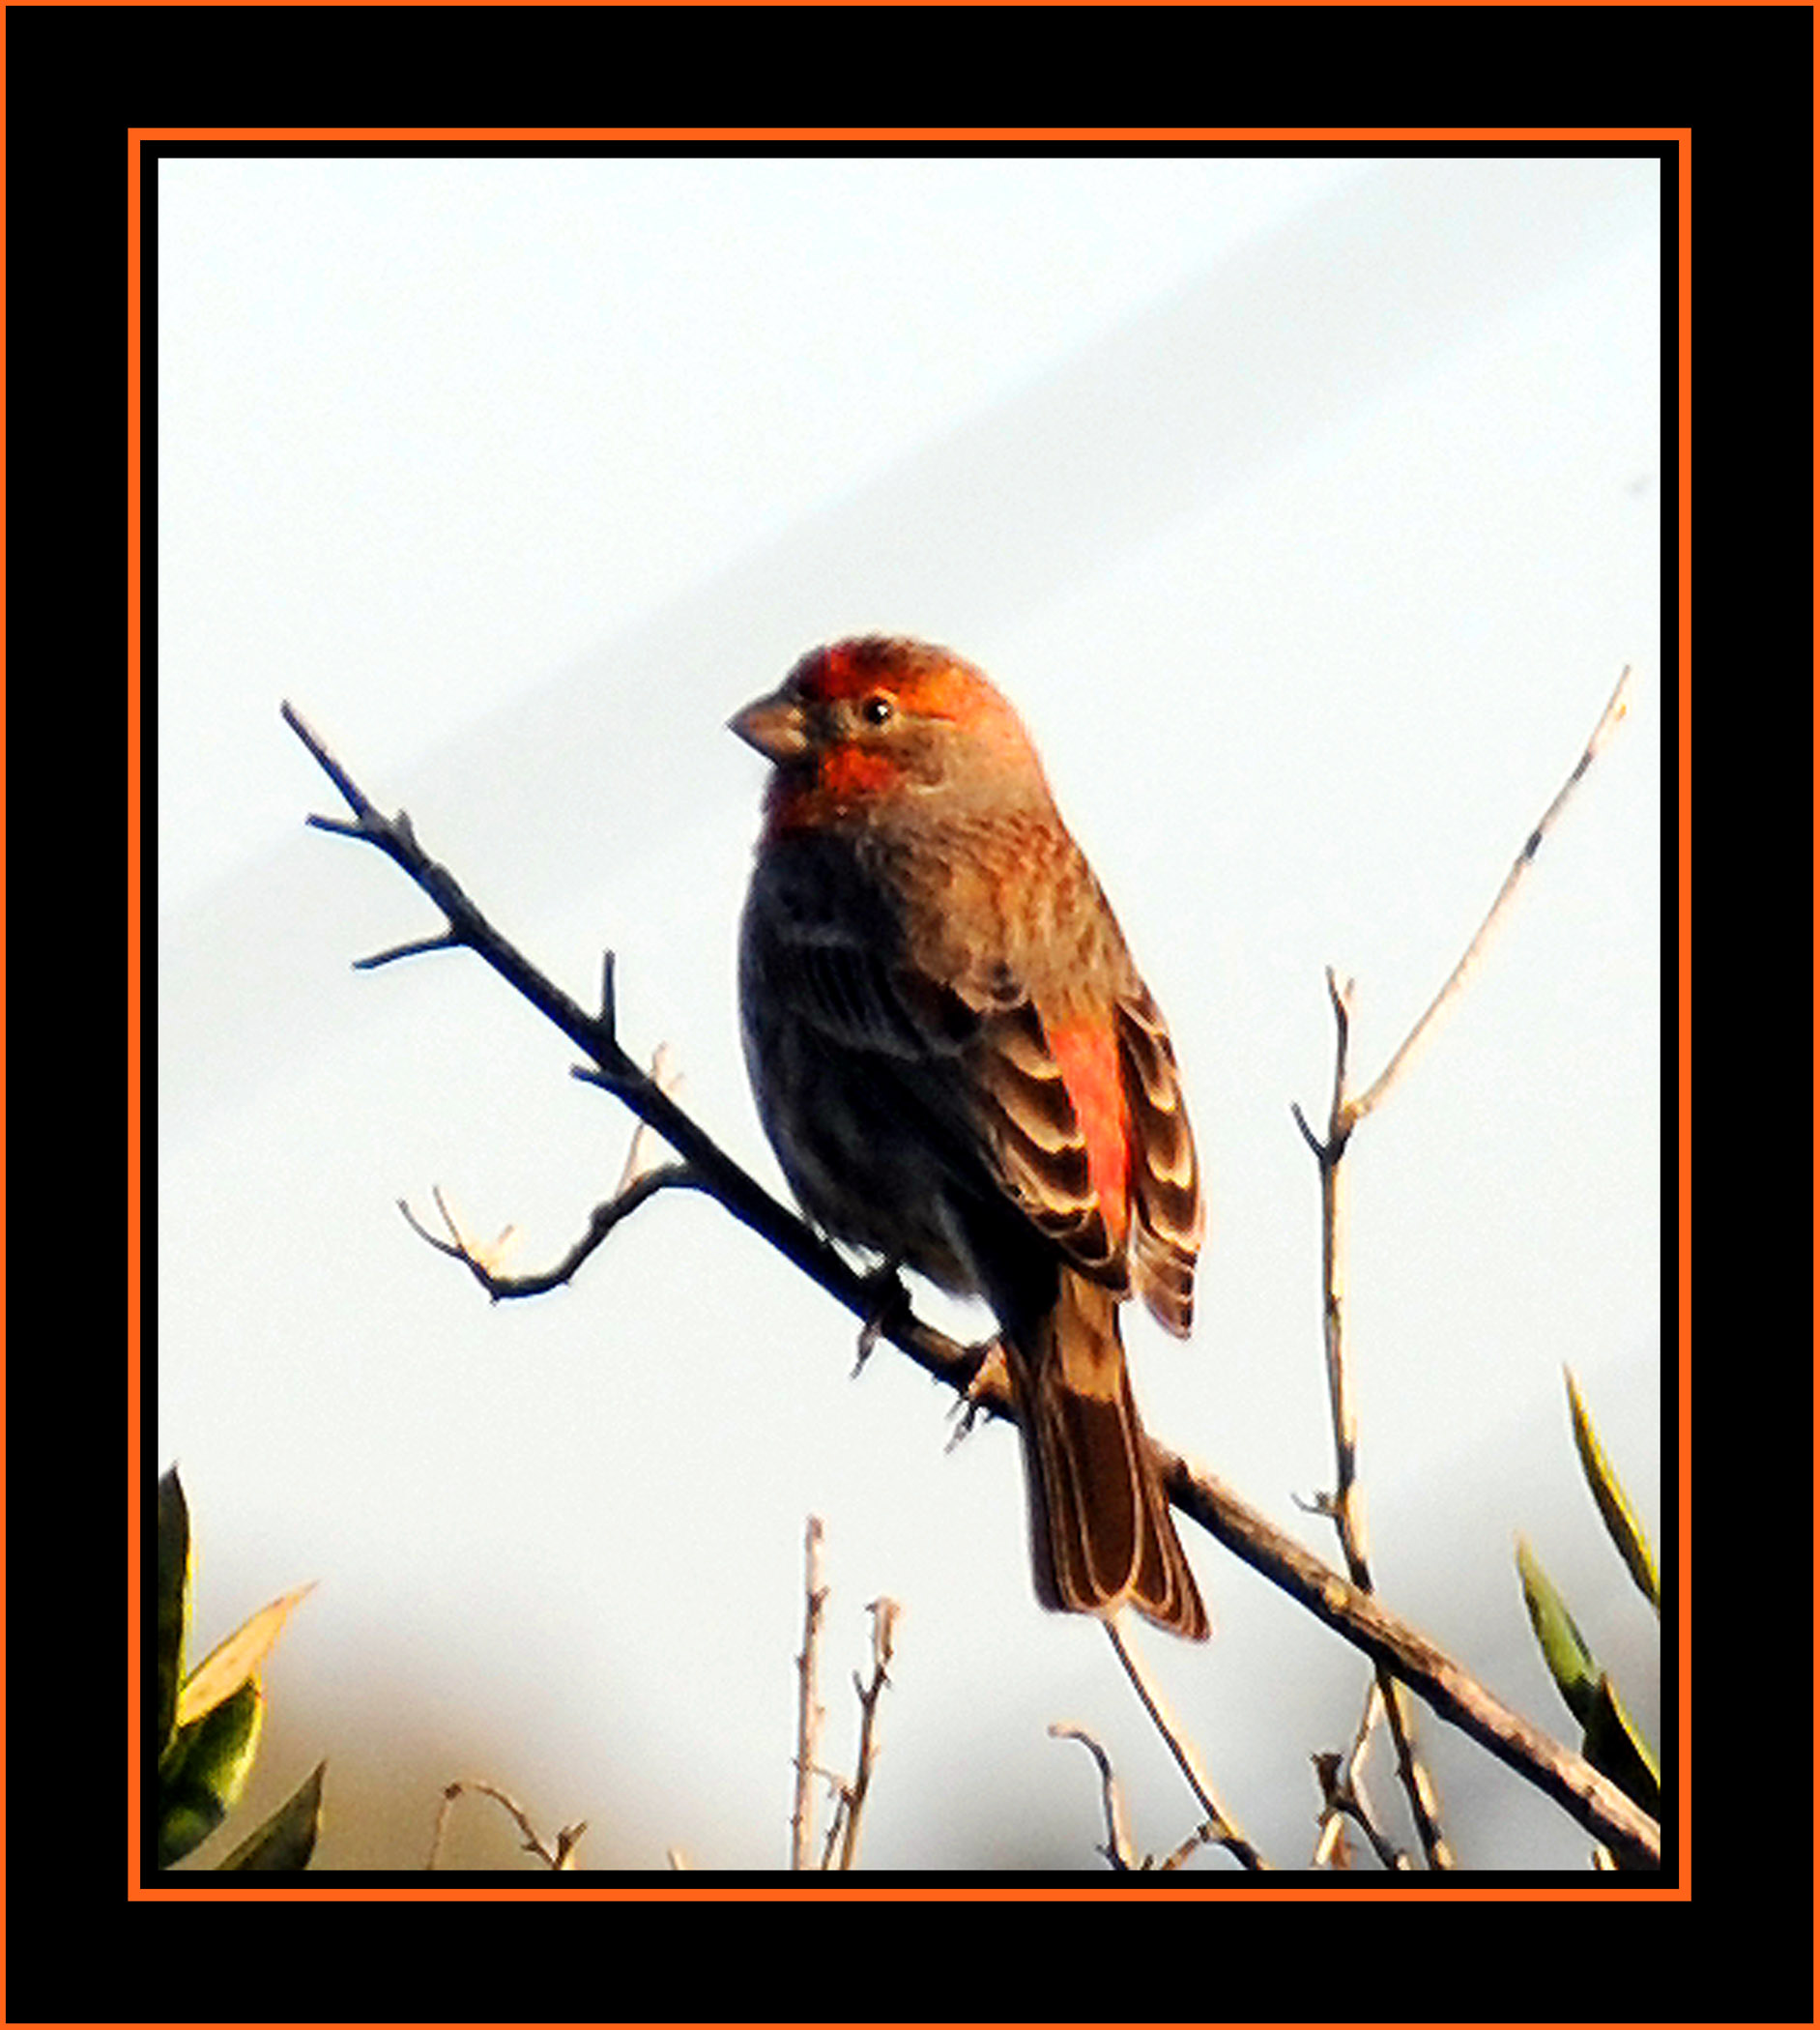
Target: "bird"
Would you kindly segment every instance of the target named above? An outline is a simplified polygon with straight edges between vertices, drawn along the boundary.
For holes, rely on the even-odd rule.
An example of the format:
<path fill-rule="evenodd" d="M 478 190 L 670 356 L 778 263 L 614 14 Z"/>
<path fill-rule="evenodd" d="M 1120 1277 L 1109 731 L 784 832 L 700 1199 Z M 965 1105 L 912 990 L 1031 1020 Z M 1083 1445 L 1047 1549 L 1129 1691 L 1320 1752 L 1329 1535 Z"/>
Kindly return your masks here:
<path fill-rule="evenodd" d="M 1210 1626 L 1134 1401 L 1119 1326 L 1119 1305 L 1135 1293 L 1172 1335 L 1188 1336 L 1204 1214 L 1198 1160 L 1170 1033 L 1087 860 L 1059 814 L 1035 748 L 1018 713 L 979 668 L 941 646 L 878 633 L 838 640 L 803 654 L 777 688 L 736 712 L 729 727 L 771 765 L 738 943 L 742 1044 L 761 1121 L 800 1206 L 830 1238 L 964 1295 L 984 1298 L 997 1320 L 1022 1437 L 1035 1593 L 1045 1608 L 1110 1617 L 1125 1605 L 1184 1638 L 1204 1639 Z"/>

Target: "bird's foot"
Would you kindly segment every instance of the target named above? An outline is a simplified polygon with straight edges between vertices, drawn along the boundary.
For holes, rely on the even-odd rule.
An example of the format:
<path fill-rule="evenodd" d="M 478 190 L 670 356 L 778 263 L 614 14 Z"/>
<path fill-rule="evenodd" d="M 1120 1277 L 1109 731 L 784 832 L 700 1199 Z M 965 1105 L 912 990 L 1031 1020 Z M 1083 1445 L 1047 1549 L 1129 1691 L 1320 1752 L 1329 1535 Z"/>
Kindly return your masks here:
<path fill-rule="evenodd" d="M 901 1262 L 894 1259 L 885 1262 L 864 1278 L 872 1307 L 859 1334 L 853 1375 L 857 1378 L 886 1328 L 909 1317 L 910 1299 L 899 1274 Z"/>
<path fill-rule="evenodd" d="M 979 1414 L 995 1406 L 995 1398 L 999 1405 L 1011 1394 L 1010 1375 L 1002 1341 L 997 1336 L 974 1347 L 975 1367 L 957 1405 L 957 1425 L 947 1446 L 950 1451 L 969 1435 Z"/>

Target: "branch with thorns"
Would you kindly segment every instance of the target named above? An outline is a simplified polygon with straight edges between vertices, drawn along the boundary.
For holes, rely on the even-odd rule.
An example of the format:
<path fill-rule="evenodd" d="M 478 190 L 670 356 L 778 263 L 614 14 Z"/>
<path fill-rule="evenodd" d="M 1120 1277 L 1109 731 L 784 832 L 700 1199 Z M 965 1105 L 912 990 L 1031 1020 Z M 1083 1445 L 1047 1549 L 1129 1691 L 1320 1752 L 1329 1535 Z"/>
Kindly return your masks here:
<path fill-rule="evenodd" d="M 592 1015 L 555 984 L 489 922 L 452 874 L 422 850 L 407 814 L 382 814 L 300 714 L 286 702 L 281 714 L 348 804 L 350 820 L 310 814 L 311 826 L 374 847 L 396 864 L 445 915 L 444 930 L 354 962 L 363 971 L 436 951 L 473 951 L 578 1047 L 588 1060 L 573 1075 L 611 1093 L 673 1150 L 679 1162 L 647 1173 L 597 1210 L 564 1267 L 569 1275 L 631 1211 L 667 1188 L 704 1191 L 848 1309 L 872 1340 L 883 1339 L 966 1399 L 970 1413 L 1017 1418 L 1000 1362 L 990 1362 L 991 1347 L 966 1347 L 919 1320 L 888 1270 L 864 1273 L 747 1174 L 619 1043 L 611 951 L 605 955 L 598 1009 Z M 1233 1552 L 1562 1806 L 1595 1837 L 1640 1866 L 1660 1864 L 1660 1832 L 1655 1822 L 1581 1757 L 1530 1726 L 1425 1638 L 1377 1603 L 1366 1585 L 1333 1571 L 1211 1474 L 1149 1438 L 1170 1500 Z M 531 1280 L 503 1277 L 454 1231 L 449 1242 L 425 1234 L 442 1251 L 463 1262 L 493 1296 L 525 1295 L 567 1279 L 561 1270 Z M 1330 1128 L 1327 1161 L 1337 1165 L 1344 1141 L 1411 1053 L 1407 1043 L 1386 1074 Z M 1453 997 L 1485 941 L 1489 921 L 1420 1027 L 1429 1028 Z M 1564 791 L 1527 845 L 1492 914 L 1495 918 L 1564 798 Z"/>

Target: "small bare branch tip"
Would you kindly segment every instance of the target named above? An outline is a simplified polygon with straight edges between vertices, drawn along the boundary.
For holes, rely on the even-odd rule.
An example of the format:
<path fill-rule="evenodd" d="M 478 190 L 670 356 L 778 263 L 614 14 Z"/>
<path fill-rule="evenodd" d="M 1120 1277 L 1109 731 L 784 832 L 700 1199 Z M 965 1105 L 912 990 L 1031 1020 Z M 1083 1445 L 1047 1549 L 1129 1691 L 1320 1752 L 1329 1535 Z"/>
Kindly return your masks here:
<path fill-rule="evenodd" d="M 1628 665 L 1586 744 L 1559 791 L 1530 832 L 1486 914 L 1454 970 L 1376 1080 L 1348 1107 L 1351 1121 L 1361 1120 L 1380 1103 L 1459 997 L 1510 908 L 1511 902 L 1546 838 L 1599 752 L 1628 710 L 1630 673 Z"/>
<path fill-rule="evenodd" d="M 280 700 L 280 711 L 282 720 L 317 758 L 321 759 L 326 751 L 322 739 L 310 724 L 288 700 Z"/>
<path fill-rule="evenodd" d="M 401 1197 L 395 1202 L 399 1210 L 412 1229 L 418 1235 L 438 1252 L 457 1260 L 465 1259 L 459 1233 L 454 1228 L 438 1193 L 437 1202 L 445 1222 L 453 1237 L 453 1243 L 427 1229 L 414 1212 L 408 1201 Z"/>
<path fill-rule="evenodd" d="M 1298 1102 L 1291 1102 L 1292 1116 L 1310 1149 L 1321 1163 L 1329 1159 L 1328 1145 L 1311 1129 Z"/>
<path fill-rule="evenodd" d="M 1619 725 L 1628 715 L 1632 704 L 1632 667 L 1626 665 L 1599 724 L 1596 728 L 1588 746 L 1587 759 L 1594 758 Z"/>
<path fill-rule="evenodd" d="M 466 942 L 450 926 L 433 936 L 408 942 L 351 962 L 355 971 L 373 971 L 397 961 L 433 952 L 464 947 Z"/>
<path fill-rule="evenodd" d="M 664 1168 L 664 1159 L 658 1152 L 659 1141 L 646 1121 L 639 1120 L 635 1127 L 620 1180 L 615 1193 L 616 1200 L 622 1199 L 644 1178 Z M 682 1081 L 668 1044 L 660 1043 L 653 1055 L 650 1069 L 650 1080 L 659 1092 L 672 1096 Z"/>

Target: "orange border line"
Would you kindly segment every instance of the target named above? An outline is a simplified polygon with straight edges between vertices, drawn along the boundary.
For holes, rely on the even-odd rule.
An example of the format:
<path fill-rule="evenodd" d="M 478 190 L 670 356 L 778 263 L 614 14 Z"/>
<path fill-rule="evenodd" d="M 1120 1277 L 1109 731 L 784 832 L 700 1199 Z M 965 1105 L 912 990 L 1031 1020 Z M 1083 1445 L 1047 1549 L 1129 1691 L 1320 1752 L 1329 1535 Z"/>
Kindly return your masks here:
<path fill-rule="evenodd" d="M 142 1712 L 139 1695 L 143 1651 L 143 907 L 142 530 L 142 251 L 140 243 L 141 147 L 129 137 L 128 204 L 128 1599 L 129 1686 L 128 1762 L 129 1762 L 129 1897 L 138 1881 L 143 1786 L 141 1770 Z"/>

